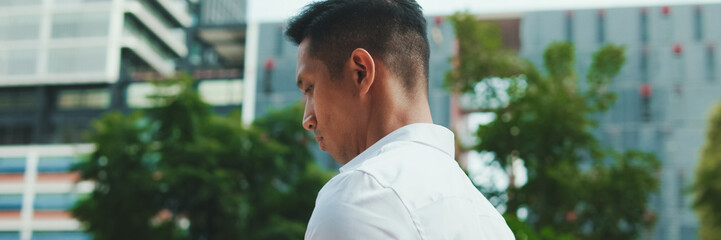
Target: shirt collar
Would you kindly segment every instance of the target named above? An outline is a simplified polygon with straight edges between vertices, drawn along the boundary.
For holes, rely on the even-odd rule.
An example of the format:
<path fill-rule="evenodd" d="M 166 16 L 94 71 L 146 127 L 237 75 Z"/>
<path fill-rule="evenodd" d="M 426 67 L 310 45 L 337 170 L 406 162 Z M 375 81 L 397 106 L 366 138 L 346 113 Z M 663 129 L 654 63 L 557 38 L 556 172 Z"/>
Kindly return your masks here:
<path fill-rule="evenodd" d="M 454 158 L 455 149 L 454 140 L 454 134 L 448 129 L 442 126 L 428 123 L 413 123 L 397 129 L 382 138 L 343 166 L 338 170 L 341 172 L 350 171 L 355 169 L 361 165 L 366 160 L 372 158 L 380 154 L 385 146 L 391 143 L 405 141 L 416 142 L 436 148 L 445 153 L 452 158 Z"/>

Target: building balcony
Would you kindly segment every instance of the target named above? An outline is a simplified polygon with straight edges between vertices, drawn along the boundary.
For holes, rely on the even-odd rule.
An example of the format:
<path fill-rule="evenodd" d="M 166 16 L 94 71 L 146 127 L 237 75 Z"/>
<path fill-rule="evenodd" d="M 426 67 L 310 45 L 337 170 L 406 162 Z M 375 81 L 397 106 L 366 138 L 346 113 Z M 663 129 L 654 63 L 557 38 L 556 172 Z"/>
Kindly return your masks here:
<path fill-rule="evenodd" d="M 130 14 L 131 14 L 136 18 L 171 50 L 175 54 L 180 57 L 187 55 L 187 49 L 184 34 L 186 33 L 181 30 L 175 30 L 171 28 L 165 18 L 148 3 L 139 1 L 130 1 L 126 3 L 125 11 Z"/>
<path fill-rule="evenodd" d="M 164 14 L 168 15 L 175 24 L 180 27 L 189 27 L 192 23 L 193 20 L 188 10 L 188 6 L 186 0 L 158 0 L 154 2 L 160 7 Z"/>
<path fill-rule="evenodd" d="M 169 76 L 173 74 L 175 70 L 175 63 L 171 60 L 163 57 L 156 47 L 147 39 L 138 34 L 134 34 L 126 30 L 121 43 L 123 48 L 129 49 L 159 73 L 166 76 Z"/>

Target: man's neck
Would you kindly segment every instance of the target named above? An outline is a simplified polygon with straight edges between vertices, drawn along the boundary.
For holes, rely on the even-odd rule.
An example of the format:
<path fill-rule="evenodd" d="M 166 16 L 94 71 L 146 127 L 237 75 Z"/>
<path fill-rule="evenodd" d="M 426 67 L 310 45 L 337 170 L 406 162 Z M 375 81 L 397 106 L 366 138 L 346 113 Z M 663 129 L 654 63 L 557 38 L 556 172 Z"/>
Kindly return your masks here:
<path fill-rule="evenodd" d="M 363 151 L 390 133 L 404 126 L 415 123 L 433 123 L 428 102 L 425 98 L 416 100 L 398 99 L 395 101 L 388 101 L 383 104 L 375 104 L 376 108 L 371 109 L 372 114 L 370 114 L 368 124 L 366 131 L 366 137 L 365 146 L 361 151 Z"/>

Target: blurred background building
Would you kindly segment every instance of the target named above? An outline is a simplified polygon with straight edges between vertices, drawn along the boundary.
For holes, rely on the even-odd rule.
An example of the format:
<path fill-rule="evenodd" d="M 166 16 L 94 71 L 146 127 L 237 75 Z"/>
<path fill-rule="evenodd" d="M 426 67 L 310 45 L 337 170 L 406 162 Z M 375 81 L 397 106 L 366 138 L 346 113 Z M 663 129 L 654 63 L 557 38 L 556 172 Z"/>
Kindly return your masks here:
<path fill-rule="evenodd" d="M 571 41 L 575 44 L 578 76 L 583 79 L 592 60 L 591 55 L 604 44 L 611 43 L 626 46 L 627 62 L 609 90 L 618 93 L 618 99 L 614 107 L 597 118 L 601 124 L 597 134 L 604 143 L 618 150 L 635 149 L 656 153 L 664 167 L 658 175 L 661 181 L 659 194 L 651 198 L 651 205 L 656 211 L 658 220 L 654 230 L 646 235 L 643 239 L 696 239 L 698 223 L 691 207 L 693 200 L 689 190 L 694 180 L 694 172 L 706 131 L 708 112 L 721 95 L 721 83 L 717 72 L 720 66 L 716 55 L 721 42 L 721 33 L 715 24 L 721 21 L 721 4 L 707 5 L 689 5 L 535 12 L 524 14 L 521 29 L 522 43 L 521 54 L 537 64 L 543 64 L 543 50 L 553 41 Z"/>
<path fill-rule="evenodd" d="M 194 1 L 176 0 L 1 0 L 0 5 L 0 239 L 90 239 L 67 211 L 76 200 L 93 189 L 92 183 L 78 182 L 77 173 L 67 173 L 72 165 L 79 157 L 92 151 L 92 145 L 84 144 L 83 132 L 90 129 L 92 120 L 109 111 L 128 111 L 153 105 L 146 97 L 155 90 L 148 81 L 173 76 L 177 70 L 186 71 L 200 80 L 197 85 L 202 97 L 218 111 L 227 112 L 241 105 L 245 11 L 246 1 L 216 0 Z"/>
<path fill-rule="evenodd" d="M 78 175 L 67 172 L 78 157 L 92 151 L 92 145 L 83 144 L 83 132 L 90 129 L 92 119 L 112 110 L 127 112 L 153 105 L 146 97 L 155 90 L 150 80 L 172 76 L 178 71 L 184 71 L 199 80 L 196 85 L 202 97 L 220 113 L 227 113 L 249 101 L 254 116 L 263 116 L 270 110 L 296 103 L 302 97 L 294 84 L 297 48 L 283 36 L 284 22 L 266 22 L 255 25 L 246 24 L 246 0 L 0 0 L 0 239 L 89 239 L 66 211 L 78 199 L 92 190 L 92 183 L 76 182 Z M 715 50 L 721 36 L 714 23 L 721 22 L 721 4 L 662 7 L 664 6 L 605 9 L 566 10 L 485 15 L 478 17 L 499 22 L 507 45 L 537 64 L 542 64 L 542 52 L 553 41 L 573 41 L 576 47 L 578 74 L 584 78 L 593 52 L 606 43 L 626 45 L 627 62 L 610 90 L 619 94 L 616 106 L 598 118 L 602 126 L 597 133 L 604 142 L 617 149 L 633 148 L 656 153 L 663 163 L 660 193 L 651 199 L 659 220 L 654 229 L 643 236 L 647 239 L 694 239 L 697 223 L 690 207 L 691 200 L 686 191 L 692 182 L 694 168 L 705 130 L 706 113 L 721 91 Z M 462 97 L 450 95 L 442 86 L 444 75 L 451 67 L 449 60 L 456 50 L 453 26 L 442 17 L 428 16 L 428 31 L 431 50 L 429 98 L 435 123 L 455 129 L 461 141 L 470 139 L 474 131 L 473 110 Z M 329 155 L 314 149 L 319 163 L 329 168 L 338 166 Z"/>

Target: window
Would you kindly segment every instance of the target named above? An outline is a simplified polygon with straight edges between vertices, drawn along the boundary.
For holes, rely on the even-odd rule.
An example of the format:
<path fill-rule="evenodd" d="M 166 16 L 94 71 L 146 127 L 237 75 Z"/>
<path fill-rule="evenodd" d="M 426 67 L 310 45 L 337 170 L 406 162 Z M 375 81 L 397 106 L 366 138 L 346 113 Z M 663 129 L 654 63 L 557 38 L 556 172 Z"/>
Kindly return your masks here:
<path fill-rule="evenodd" d="M 23 6 L 40 5 L 42 1 L 43 0 L 0 0 L 0 6 Z"/>
<path fill-rule="evenodd" d="M 16 230 L 16 231 L 9 232 L 11 231 L 1 231 L 0 234 L 0 240 L 13 240 L 20 239 L 20 232 Z"/>
<path fill-rule="evenodd" d="M 282 56 L 283 54 L 285 39 L 283 32 L 284 32 L 284 27 L 281 25 L 279 25 L 276 30 L 275 52 L 275 56 Z"/>
<path fill-rule="evenodd" d="M 18 124 L 16 125 L 8 125 L 0 126 L 0 145 L 7 144 L 27 144 L 31 143 L 33 133 L 33 129 L 31 125 L 27 124 Z"/>
<path fill-rule="evenodd" d="M 0 197 L 0 210 L 20 210 L 22 206 L 22 195 L 20 194 L 1 194 Z"/>
<path fill-rule="evenodd" d="M 713 81 L 716 77 L 716 72 L 715 70 L 716 66 L 715 53 L 715 49 L 713 45 L 709 45 L 706 52 L 705 66 L 706 72 L 706 76 L 708 80 Z"/>
<path fill-rule="evenodd" d="M 38 172 L 65 172 L 69 171 L 72 166 L 76 161 L 75 157 L 64 156 L 66 157 L 40 157 L 38 161 Z"/>
<path fill-rule="evenodd" d="M 58 96 L 58 107 L 65 110 L 72 109 L 103 109 L 108 107 L 110 102 L 110 98 L 108 90 L 105 88 L 98 88 L 94 89 L 73 89 L 63 90 L 59 91 Z"/>
<path fill-rule="evenodd" d="M 105 71 L 106 59 L 106 53 L 107 49 L 104 47 L 82 47 L 78 48 L 66 48 L 50 49 L 49 54 L 48 73 L 101 73 Z"/>
<path fill-rule="evenodd" d="M 25 171 L 25 167 L 26 159 L 22 157 L 15 157 L 13 158 L 0 158 L 0 172 L 5 173 L 22 173 Z"/>
<path fill-rule="evenodd" d="M 88 142 L 84 137 L 85 132 L 91 130 L 91 124 L 90 119 L 78 117 L 78 118 L 63 119 L 53 124 L 52 138 L 54 143 L 73 143 Z"/>
<path fill-rule="evenodd" d="M 35 196 L 34 207 L 37 210 L 64 210 L 68 209 L 74 205 L 78 198 L 77 194 L 64 193 L 66 194 L 38 194 Z"/>
<path fill-rule="evenodd" d="M 109 2 L 113 0 L 54 0 L 55 2 L 53 3 L 58 4 L 72 4 L 83 3 L 102 2 Z"/>
<path fill-rule="evenodd" d="M 702 25 L 702 10 L 700 6 L 696 6 L 694 12 L 694 34 L 695 40 L 699 41 L 702 40 L 703 36 Z"/>
<path fill-rule="evenodd" d="M 597 18 L 597 41 L 600 45 L 606 41 L 605 30 L 605 10 L 602 9 L 598 11 Z"/>
<path fill-rule="evenodd" d="M 565 26 L 566 40 L 570 42 L 574 41 L 573 40 L 573 12 L 571 11 L 567 11 L 566 14 L 565 22 Z"/>
<path fill-rule="evenodd" d="M 200 82 L 199 88 L 199 92 L 204 101 L 211 105 L 217 106 L 230 105 L 238 105 L 242 103 L 243 97 L 243 91 L 242 80 L 237 79 L 233 80 L 208 80 Z"/>
<path fill-rule="evenodd" d="M 107 12 L 94 12 L 92 13 L 64 13 L 54 14 L 52 17 L 52 38 L 56 39 L 67 38 L 90 37 L 108 36 L 109 19 L 110 17 Z"/>
<path fill-rule="evenodd" d="M 641 51 L 639 62 L 639 68 L 641 75 L 641 81 L 646 82 L 648 82 L 649 78 L 648 69 L 648 47 L 644 46 Z"/>
<path fill-rule="evenodd" d="M 93 239 L 92 236 L 86 233 L 78 231 L 34 231 L 32 235 L 32 240 L 55 240 L 59 239 L 70 240 L 89 240 Z M 14 239 L 19 239 L 19 236 Z"/>
<path fill-rule="evenodd" d="M 648 29 L 648 16 L 646 7 L 641 9 L 640 20 L 640 39 L 642 43 L 648 43 L 648 34 L 649 36 Z"/>
<path fill-rule="evenodd" d="M 180 91 L 180 87 L 176 85 L 171 87 L 158 87 L 150 83 L 144 82 L 137 83 L 133 83 L 128 86 L 126 96 L 127 105 L 132 108 L 147 108 L 155 106 L 154 100 L 150 98 L 153 94 L 161 93 L 164 95 L 171 95 L 176 94 Z"/>
<path fill-rule="evenodd" d="M 5 88 L 0 91 L 0 110 L 15 110 L 17 109 L 30 110 L 34 108 L 36 104 L 35 91 L 29 88 Z"/>
<path fill-rule="evenodd" d="M 37 49 L 20 49 L 18 50 L 14 50 L 0 51 L 0 76 L 5 75 L 30 75 L 36 73 L 37 53 Z"/>
<path fill-rule="evenodd" d="M 0 16 L 0 41 L 30 40 L 34 40 L 39 38 L 39 34 L 41 15 L 26 15 L 24 16 Z M 2 0 L 0 0 L 0 6 L 2 6 Z"/>

